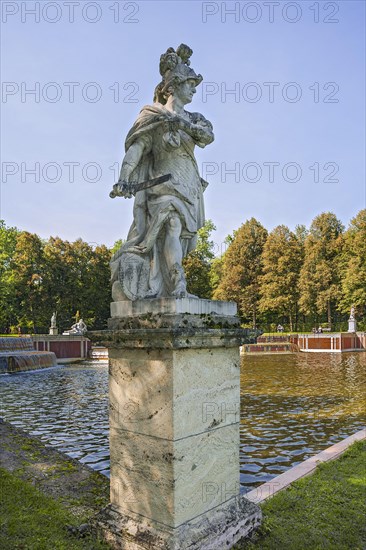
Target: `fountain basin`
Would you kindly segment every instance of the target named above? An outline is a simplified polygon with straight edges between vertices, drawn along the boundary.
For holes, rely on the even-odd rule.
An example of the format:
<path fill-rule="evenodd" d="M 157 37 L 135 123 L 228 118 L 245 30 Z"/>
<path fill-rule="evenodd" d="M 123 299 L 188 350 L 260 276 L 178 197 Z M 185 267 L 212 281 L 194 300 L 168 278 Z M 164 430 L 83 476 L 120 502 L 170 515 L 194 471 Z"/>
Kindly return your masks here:
<path fill-rule="evenodd" d="M 9 337 L 0 338 L 0 374 L 13 373 L 56 366 L 57 362 L 55 353 L 51 352 L 42 352 L 34 350 L 33 342 L 31 338 L 23 337 L 17 337 L 15 338 Z"/>

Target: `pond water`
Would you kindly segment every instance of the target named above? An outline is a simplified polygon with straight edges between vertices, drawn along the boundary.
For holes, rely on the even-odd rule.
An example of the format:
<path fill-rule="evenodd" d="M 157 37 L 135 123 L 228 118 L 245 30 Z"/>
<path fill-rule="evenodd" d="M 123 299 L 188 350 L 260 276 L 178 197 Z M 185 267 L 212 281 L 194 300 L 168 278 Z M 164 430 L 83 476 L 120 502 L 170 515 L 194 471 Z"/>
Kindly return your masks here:
<path fill-rule="evenodd" d="M 242 360 L 241 388 L 241 483 L 244 489 L 248 490 L 270 479 L 334 443 L 363 428 L 366 423 L 365 400 L 366 378 L 366 353 L 322 354 L 299 353 L 290 355 L 246 356 Z M 0 376 L 0 416 L 66 453 L 106 475 L 109 475 L 108 417 L 108 364 L 93 362 L 77 366 L 59 367 L 31 372 Z"/>
<path fill-rule="evenodd" d="M 247 355 L 243 358 L 241 376 L 241 484 L 249 489 L 268 480 L 366 426 L 366 352 L 358 353 L 301 353 L 285 355 Z"/>

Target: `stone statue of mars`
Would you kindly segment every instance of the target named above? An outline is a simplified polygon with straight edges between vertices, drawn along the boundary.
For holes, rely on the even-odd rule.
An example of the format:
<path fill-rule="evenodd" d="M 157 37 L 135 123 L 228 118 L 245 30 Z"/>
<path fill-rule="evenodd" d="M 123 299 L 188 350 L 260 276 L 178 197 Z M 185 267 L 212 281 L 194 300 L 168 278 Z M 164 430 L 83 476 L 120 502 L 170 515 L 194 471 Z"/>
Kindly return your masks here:
<path fill-rule="evenodd" d="M 126 241 L 114 255 L 111 262 L 112 274 L 112 297 L 114 301 L 164 297 L 192 297 L 187 292 L 182 260 L 188 253 L 195 249 L 198 229 L 202 227 L 205 221 L 203 195 L 207 183 L 200 176 L 194 153 L 195 146 L 204 147 L 214 140 L 212 124 L 201 114 L 184 110 L 186 105 L 191 102 L 197 86 L 202 82 L 202 76 L 190 68 L 190 58 L 193 52 L 188 46 L 182 44 L 175 50 L 171 47 L 160 58 L 161 82 L 156 86 L 153 105 L 144 106 L 127 136 L 119 180 L 113 187 L 110 197 L 120 196 L 127 198 L 134 196 L 133 221 Z"/>

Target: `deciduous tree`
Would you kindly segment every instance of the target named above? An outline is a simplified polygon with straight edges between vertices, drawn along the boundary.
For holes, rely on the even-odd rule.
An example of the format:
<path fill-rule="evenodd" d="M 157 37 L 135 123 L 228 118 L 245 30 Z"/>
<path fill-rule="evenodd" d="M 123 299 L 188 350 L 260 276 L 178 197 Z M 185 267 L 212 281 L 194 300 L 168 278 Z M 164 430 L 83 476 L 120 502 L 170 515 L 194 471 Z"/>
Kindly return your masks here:
<path fill-rule="evenodd" d="M 268 232 L 256 219 L 252 218 L 242 225 L 234 234 L 233 239 L 224 256 L 223 263 L 223 274 L 222 279 L 214 294 L 214 299 L 232 300 L 237 302 L 241 316 L 246 319 L 251 319 L 253 327 L 257 325 L 258 304 L 260 296 L 260 277 L 263 271 L 262 256 L 263 248 L 267 238 Z"/>
<path fill-rule="evenodd" d="M 260 278 L 260 292 L 261 296 L 259 304 L 259 310 L 264 313 L 271 312 L 280 315 L 288 316 L 291 332 L 294 328 L 294 321 L 297 315 L 297 306 L 299 297 L 298 282 L 303 259 L 303 245 L 293 232 L 292 233 L 286 225 L 280 225 L 269 234 L 264 246 L 262 258 L 263 260 L 263 274 Z"/>
<path fill-rule="evenodd" d="M 210 273 L 211 266 L 214 256 L 214 242 L 210 239 L 212 231 L 217 229 L 211 220 L 207 220 L 204 226 L 198 232 L 196 249 L 186 256 L 183 261 L 183 266 L 185 271 L 187 282 L 187 288 L 188 292 L 201 298 L 211 298 L 212 290 L 211 286 Z"/>
<path fill-rule="evenodd" d="M 349 227 L 344 236 L 344 245 L 341 259 L 342 271 L 342 298 L 340 304 L 340 311 L 349 312 L 351 305 L 355 306 L 359 315 L 365 314 L 366 310 L 366 209 L 362 209 L 351 221 Z"/>
<path fill-rule="evenodd" d="M 300 273 L 299 286 L 300 296 L 299 301 L 300 309 L 306 314 L 326 314 L 329 326 L 332 321 L 332 314 L 335 310 L 341 295 L 341 274 L 340 257 L 342 249 L 342 236 L 344 229 L 342 224 L 332 212 L 319 214 L 312 222 L 309 234 L 305 240 L 305 253 L 304 262 Z"/>

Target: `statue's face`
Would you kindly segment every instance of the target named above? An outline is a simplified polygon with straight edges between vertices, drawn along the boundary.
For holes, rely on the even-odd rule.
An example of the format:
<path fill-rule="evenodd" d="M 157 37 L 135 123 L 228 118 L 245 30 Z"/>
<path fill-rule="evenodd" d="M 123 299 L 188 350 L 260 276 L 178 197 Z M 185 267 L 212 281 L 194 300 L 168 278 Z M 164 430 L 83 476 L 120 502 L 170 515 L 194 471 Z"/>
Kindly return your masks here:
<path fill-rule="evenodd" d="M 178 85 L 174 91 L 174 96 L 180 99 L 184 105 L 185 104 L 190 103 L 192 100 L 193 96 L 196 92 L 196 84 L 195 80 L 191 79 L 189 79 Z"/>

